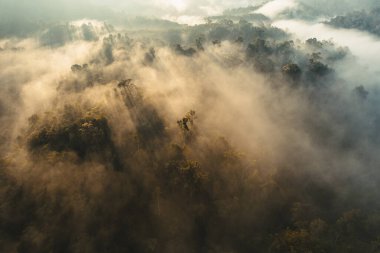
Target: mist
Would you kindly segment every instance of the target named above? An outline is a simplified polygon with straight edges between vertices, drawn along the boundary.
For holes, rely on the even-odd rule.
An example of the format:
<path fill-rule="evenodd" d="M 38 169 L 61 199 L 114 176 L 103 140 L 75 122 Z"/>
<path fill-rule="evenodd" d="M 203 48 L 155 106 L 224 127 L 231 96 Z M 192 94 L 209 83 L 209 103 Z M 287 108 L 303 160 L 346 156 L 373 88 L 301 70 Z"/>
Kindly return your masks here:
<path fill-rule="evenodd" d="M 379 252 L 379 188 L 380 114 L 379 69 L 380 38 L 372 25 L 377 15 L 377 1 L 309 1 L 305 0 L 241 1 L 116 1 L 87 0 L 79 1 L 0 1 L 0 252 L 319 252 Z"/>

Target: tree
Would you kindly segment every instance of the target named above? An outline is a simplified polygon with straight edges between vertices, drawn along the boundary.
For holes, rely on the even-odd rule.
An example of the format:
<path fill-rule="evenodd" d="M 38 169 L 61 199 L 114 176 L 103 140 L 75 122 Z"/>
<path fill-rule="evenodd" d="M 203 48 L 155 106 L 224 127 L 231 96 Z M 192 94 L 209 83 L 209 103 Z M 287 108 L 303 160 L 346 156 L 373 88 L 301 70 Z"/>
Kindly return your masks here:
<path fill-rule="evenodd" d="M 179 44 L 178 43 L 175 47 L 175 49 L 176 53 L 189 57 L 193 56 L 196 52 L 196 50 L 190 47 L 191 48 L 185 49 Z"/>
<path fill-rule="evenodd" d="M 301 76 L 302 72 L 300 68 L 297 64 L 292 63 L 288 63 L 288 64 L 283 65 L 281 69 L 283 75 L 289 78 L 294 81 L 295 81 L 299 80 L 300 76 Z"/>

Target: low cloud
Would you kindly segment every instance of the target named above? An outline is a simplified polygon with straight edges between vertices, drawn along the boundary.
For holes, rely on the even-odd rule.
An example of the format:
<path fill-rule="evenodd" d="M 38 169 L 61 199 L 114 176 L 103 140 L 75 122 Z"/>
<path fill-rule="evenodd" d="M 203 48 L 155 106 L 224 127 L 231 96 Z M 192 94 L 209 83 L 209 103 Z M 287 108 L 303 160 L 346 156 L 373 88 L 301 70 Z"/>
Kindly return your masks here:
<path fill-rule="evenodd" d="M 348 248 L 369 252 L 378 241 L 378 202 L 380 125 L 377 58 L 363 47 L 376 51 L 379 46 L 376 37 L 358 31 L 334 29 L 326 25 L 294 20 L 273 21 L 251 13 L 255 11 L 273 17 L 297 3 L 290 1 L 272 1 L 261 7 L 255 6 L 230 11 L 203 24 L 183 26 L 159 19 L 136 18 L 134 24 L 113 26 L 106 20 L 86 16 L 43 24 L 24 38 L 6 33 L 0 43 L 0 127 L 0 236 L 0 251 L 16 252 L 279 252 L 308 251 L 343 252 Z M 152 10 L 166 9 L 158 14 L 186 23 L 194 22 L 203 13 L 214 13 L 213 1 L 173 3 L 169 6 L 156 1 L 148 4 Z M 114 8 L 127 7 L 120 2 L 110 2 Z M 223 2 L 222 8 L 232 7 L 237 3 Z M 96 1 L 91 4 L 99 7 L 104 2 Z M 138 9 L 137 2 L 127 2 Z M 242 6 L 254 3 L 241 1 Z"/>

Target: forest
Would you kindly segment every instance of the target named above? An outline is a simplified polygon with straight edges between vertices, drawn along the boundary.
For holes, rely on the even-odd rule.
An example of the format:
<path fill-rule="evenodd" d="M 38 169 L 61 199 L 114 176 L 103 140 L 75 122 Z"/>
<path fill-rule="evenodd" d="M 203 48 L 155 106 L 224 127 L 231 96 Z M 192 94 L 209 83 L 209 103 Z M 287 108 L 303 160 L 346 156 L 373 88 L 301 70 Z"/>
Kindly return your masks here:
<path fill-rule="evenodd" d="M 183 24 L 171 19 L 143 15 L 129 16 L 108 6 L 83 1 L 75 8 L 58 0 L 57 7 L 66 9 L 54 18 L 55 7 L 41 0 L 36 2 L 39 9 L 34 12 L 28 3 L 0 0 L 5 9 L 22 13 L 0 17 L 0 252 L 41 253 L 89 252 L 232 253 L 238 252 L 293 253 L 380 253 L 379 153 L 380 149 L 379 73 L 375 62 L 360 51 L 335 41 L 339 37 L 322 39 L 319 33 L 305 39 L 290 31 L 276 26 L 277 21 L 304 17 L 330 29 L 357 29 L 370 38 L 364 47 L 376 56 L 380 41 L 372 34 L 379 35 L 378 10 L 375 1 L 363 1 L 362 6 L 348 5 L 331 15 L 331 9 L 306 0 L 251 1 L 249 7 L 220 3 L 225 11 L 208 15 L 198 24 Z M 175 4 L 167 10 L 170 15 L 187 12 Z M 198 0 L 188 6 L 190 15 L 199 4 L 209 4 Z M 315 21 L 315 17 L 329 17 L 324 21 Z M 87 4 L 83 12 L 76 8 Z"/>
<path fill-rule="evenodd" d="M 350 13 L 344 16 L 338 16 L 329 21 L 330 25 L 342 28 L 352 29 L 356 29 L 370 32 L 380 37 L 380 25 L 379 27 L 380 19 L 380 9 L 378 8 L 370 11 L 371 12 L 365 11 L 359 11 Z"/>

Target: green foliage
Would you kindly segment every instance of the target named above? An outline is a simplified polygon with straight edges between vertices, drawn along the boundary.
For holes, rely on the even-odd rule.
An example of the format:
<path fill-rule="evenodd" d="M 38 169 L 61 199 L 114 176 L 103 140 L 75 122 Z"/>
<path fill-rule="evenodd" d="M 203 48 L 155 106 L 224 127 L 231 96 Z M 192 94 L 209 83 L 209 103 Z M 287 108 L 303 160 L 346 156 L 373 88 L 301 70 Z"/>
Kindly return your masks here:
<path fill-rule="evenodd" d="M 188 112 L 181 120 L 177 121 L 177 123 L 182 130 L 188 132 L 192 128 L 194 124 L 194 120 L 196 119 L 196 112 L 192 110 Z"/>
<path fill-rule="evenodd" d="M 355 188 L 350 180 L 344 181 L 339 174 L 333 184 L 314 171 L 314 165 L 297 153 L 276 162 L 262 150 L 246 154 L 227 141 L 231 136 L 216 138 L 196 120 L 198 115 L 205 116 L 205 111 L 190 111 L 176 122 L 167 122 L 163 115 L 165 110 L 160 110 L 145 96 L 143 89 L 118 73 L 102 82 L 103 72 L 94 70 L 117 62 L 118 50 L 128 48 L 134 41 L 125 36 L 119 34 L 105 36 L 98 56 L 87 65 L 73 65 L 69 81 L 64 81 L 58 90 L 75 93 L 101 82 L 111 86 L 109 97 L 120 99 L 117 104 L 129 115 L 132 127 L 124 127 L 124 123 L 111 125 L 117 116 L 94 112 L 87 113 L 82 107 L 67 106 L 62 111 L 58 110 L 31 116 L 25 135 L 18 138 L 21 148 L 26 137 L 28 149 L 6 159 L 0 158 L 0 252 L 7 252 L 246 252 L 276 252 L 280 253 L 313 252 L 380 252 L 380 216 L 377 205 L 371 206 L 364 200 L 361 192 L 354 195 Z M 175 49 L 179 55 L 192 56 L 196 53 L 205 54 L 208 48 L 224 47 L 224 40 L 236 42 L 233 46 L 246 53 L 247 60 L 258 71 L 270 73 L 268 83 L 311 84 L 318 92 L 318 82 L 325 81 L 333 74 L 331 63 L 344 57 L 347 52 L 336 48 L 331 42 L 312 39 L 296 45 L 284 32 L 272 27 L 251 25 L 247 20 L 264 18 L 251 13 L 255 8 L 229 11 L 230 18 L 215 17 L 206 24 L 187 29 L 192 36 L 187 36 L 197 49 L 185 49 L 179 43 Z M 66 32 L 67 26 L 60 26 L 47 31 L 45 37 L 53 39 L 46 44 L 59 45 L 70 40 L 71 32 Z M 145 53 L 141 59 L 145 68 L 156 68 L 160 61 L 150 43 L 139 44 Z M 312 115 L 311 123 L 317 130 L 310 130 L 316 139 L 328 140 L 332 134 L 323 134 L 326 126 L 317 115 Z M 92 25 L 85 25 L 80 28 L 85 40 L 97 40 Z M 365 99 L 369 93 L 360 85 L 353 93 Z M 141 19 L 141 26 L 154 26 L 155 20 Z M 156 26 L 168 24 L 178 29 L 178 25 L 164 21 Z M 238 23 L 236 19 L 242 13 L 245 19 Z M 115 129 L 119 139 L 114 143 Z M 63 89 L 77 84 L 75 89 Z M 307 52 L 300 51 L 299 47 L 305 47 Z M 109 164 L 113 165 L 114 170 L 108 170 Z M 319 106 L 316 96 L 311 96 Z M 63 101 L 57 96 L 57 104 Z M 179 31 L 170 31 L 178 35 Z"/>
<path fill-rule="evenodd" d="M 332 72 L 332 71 L 329 67 L 318 60 L 314 59 L 316 58 L 314 56 L 309 62 L 309 71 L 312 75 L 313 76 L 324 76 Z"/>
<path fill-rule="evenodd" d="M 65 175 L 74 175 L 63 186 L 52 184 L 48 189 L 43 186 L 50 181 L 42 177 L 33 180 L 44 183 L 19 186 L 4 174 L 0 174 L 0 191 L 7 191 L 7 198 L 0 207 L 0 234 L 6 234 L 5 243 L 17 242 L 18 251 L 41 252 L 49 251 L 76 252 L 90 251 L 95 252 L 168 252 L 170 248 L 180 249 L 186 252 L 219 251 L 229 249 L 239 252 L 303 253 L 308 252 L 378 252 L 380 236 L 380 216 L 378 212 L 368 213 L 344 205 L 344 210 L 335 208 L 331 203 L 336 200 L 335 190 L 311 173 L 296 169 L 282 168 L 272 174 L 267 173 L 267 165 L 245 155 L 237 150 L 224 138 L 218 138 L 204 146 L 196 138 L 182 146 L 173 144 L 162 135 L 158 146 L 140 146 L 141 163 L 137 163 L 137 154 L 129 157 L 133 149 L 124 150 L 125 159 L 118 161 L 124 163 L 123 170 L 103 172 L 99 181 L 93 179 L 94 173 L 86 174 L 88 170 L 69 169 Z M 30 128 L 29 145 L 32 154 L 42 151 L 57 152 L 74 151 L 86 161 L 91 153 L 98 155 L 116 150 L 111 139 L 111 130 L 105 117 L 95 116 L 80 117 L 73 107 L 67 107 L 59 120 L 49 126 L 42 124 L 45 120 L 36 115 L 29 119 Z M 198 131 L 194 132 L 195 111 L 189 111 L 178 123 L 180 133 L 191 133 L 195 135 L 203 135 Z M 120 82 L 120 90 L 131 85 L 131 81 Z M 113 156 L 105 156 L 103 162 L 112 162 Z M 157 138 L 146 135 L 146 139 Z M 190 242 L 184 246 L 179 242 Z M 65 190 L 66 184 L 73 184 Z"/>
<path fill-rule="evenodd" d="M 96 33 L 92 24 L 90 23 L 86 24 L 82 24 L 81 29 L 82 34 L 85 41 L 94 41 L 98 40 L 98 37 Z"/>
<path fill-rule="evenodd" d="M 185 49 L 179 44 L 178 43 L 175 47 L 175 50 L 177 54 L 183 55 L 189 57 L 193 56 L 196 52 L 196 50 L 192 48 Z"/>
<path fill-rule="evenodd" d="M 290 63 L 288 64 L 283 65 L 281 69 L 283 74 L 288 77 L 292 80 L 294 81 L 299 80 L 300 76 L 301 76 L 302 72 L 300 68 L 297 64 Z"/>
<path fill-rule="evenodd" d="M 78 156 L 83 158 L 87 154 L 93 152 L 99 152 L 108 148 L 112 143 L 110 135 L 110 130 L 106 118 L 102 117 L 98 118 L 94 118 L 86 117 L 65 125 L 49 126 L 42 128 L 42 130 L 33 133 L 29 139 L 29 147 L 33 150 L 45 147 L 53 151 L 60 151 L 71 150 L 77 153 Z M 35 120 L 35 116 L 30 119 L 32 124 Z"/>
<path fill-rule="evenodd" d="M 82 71 L 82 70 L 86 70 L 88 67 L 88 65 L 87 64 L 83 64 L 82 66 L 78 64 L 75 64 L 71 66 L 71 68 L 72 72 L 76 73 Z"/>
<path fill-rule="evenodd" d="M 176 192 L 178 191 L 184 194 L 190 198 L 196 196 L 200 197 L 203 192 L 203 186 L 207 179 L 207 175 L 205 171 L 201 169 L 199 164 L 196 161 L 185 160 L 181 161 L 172 161 L 167 164 L 164 170 L 164 174 L 165 180 L 168 182 L 167 187 L 168 192 Z"/>
<path fill-rule="evenodd" d="M 380 36 L 380 29 L 379 25 L 380 21 L 380 9 L 379 8 L 369 11 L 358 11 L 350 13 L 344 16 L 338 16 L 330 20 L 327 24 L 337 27 L 351 29 L 356 29 L 360 30 L 367 31 L 376 35 Z"/>
<path fill-rule="evenodd" d="M 192 110 L 191 110 L 180 120 L 177 121 L 177 123 L 179 127 L 182 131 L 185 143 L 187 143 L 193 140 L 194 136 L 194 121 L 196 118 L 196 112 Z"/>

